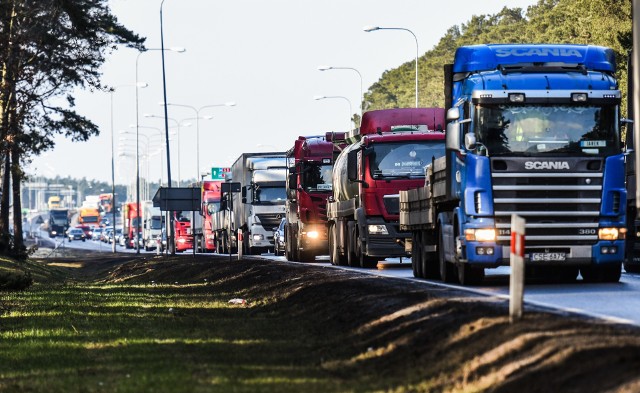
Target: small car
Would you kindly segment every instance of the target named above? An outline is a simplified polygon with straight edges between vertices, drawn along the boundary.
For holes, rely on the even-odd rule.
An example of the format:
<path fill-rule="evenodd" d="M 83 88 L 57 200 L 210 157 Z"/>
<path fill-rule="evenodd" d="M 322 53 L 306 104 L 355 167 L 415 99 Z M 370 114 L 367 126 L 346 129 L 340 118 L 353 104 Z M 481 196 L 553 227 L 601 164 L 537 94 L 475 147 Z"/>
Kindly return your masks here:
<path fill-rule="evenodd" d="M 85 239 L 91 239 L 92 229 L 90 226 L 86 225 L 79 225 L 75 227 L 80 229 L 84 232 L 85 236 Z"/>
<path fill-rule="evenodd" d="M 92 240 L 96 241 L 100 241 L 101 240 L 101 236 L 103 232 L 103 228 L 99 227 L 94 227 L 92 231 Z"/>
<path fill-rule="evenodd" d="M 284 230 L 286 223 L 286 218 L 282 218 L 282 219 L 278 227 L 274 229 L 274 253 L 276 256 L 280 255 L 284 255 L 286 246 L 285 241 Z"/>
<path fill-rule="evenodd" d="M 68 232 L 68 236 L 69 242 L 73 241 L 74 240 L 81 240 L 84 242 L 86 238 L 85 234 L 83 230 L 79 228 L 70 228 Z"/>

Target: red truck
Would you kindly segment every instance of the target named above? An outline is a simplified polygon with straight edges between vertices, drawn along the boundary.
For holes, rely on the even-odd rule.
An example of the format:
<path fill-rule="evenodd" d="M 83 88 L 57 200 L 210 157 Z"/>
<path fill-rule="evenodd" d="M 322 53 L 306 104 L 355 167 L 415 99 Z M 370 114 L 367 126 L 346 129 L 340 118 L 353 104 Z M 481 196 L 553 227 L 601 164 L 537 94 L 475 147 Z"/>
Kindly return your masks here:
<path fill-rule="evenodd" d="M 193 249 L 193 236 L 191 230 L 191 223 L 187 217 L 181 215 L 181 212 L 175 212 L 174 224 L 175 246 L 175 252 L 182 252 L 188 250 Z"/>
<path fill-rule="evenodd" d="M 332 176 L 334 159 L 339 154 L 341 147 L 338 140 L 344 141 L 347 133 L 328 133 L 324 136 L 300 137 L 295 141 L 294 146 L 286 153 L 289 166 L 289 173 L 286 186 L 287 194 L 286 209 L 286 223 L 284 228 L 285 248 L 285 255 L 288 260 L 307 262 L 314 261 L 316 256 L 328 253 L 327 210 L 327 200 L 332 194 Z"/>
<path fill-rule="evenodd" d="M 440 108 L 402 108 L 366 112 L 363 116 L 361 126 L 349 139 L 350 144 L 344 148 L 335 161 L 333 175 L 333 196 L 327 206 L 329 246 L 329 253 L 332 264 L 366 267 L 375 267 L 378 261 L 390 257 L 404 257 L 409 255 L 405 250 L 404 241 L 406 234 L 399 231 L 399 191 L 423 186 L 425 181 L 424 167 L 434 159 L 444 155 L 445 145 L 445 135 L 442 128 L 445 123 L 444 110 Z"/>
<path fill-rule="evenodd" d="M 212 217 L 220 209 L 221 187 L 222 180 L 209 180 L 207 181 L 203 181 L 201 187 L 201 203 L 202 203 L 200 215 L 201 226 L 200 231 L 195 231 L 196 242 L 199 246 L 198 248 L 203 252 L 214 252 L 216 249 L 214 232 L 212 229 Z"/>
<path fill-rule="evenodd" d="M 122 206 L 122 213 L 123 231 L 122 235 L 124 238 L 125 247 L 129 249 L 136 247 L 136 242 L 141 234 L 136 235 L 140 218 L 140 213 L 139 205 L 134 202 L 125 202 Z M 140 231 L 142 227 L 140 222 Z"/>

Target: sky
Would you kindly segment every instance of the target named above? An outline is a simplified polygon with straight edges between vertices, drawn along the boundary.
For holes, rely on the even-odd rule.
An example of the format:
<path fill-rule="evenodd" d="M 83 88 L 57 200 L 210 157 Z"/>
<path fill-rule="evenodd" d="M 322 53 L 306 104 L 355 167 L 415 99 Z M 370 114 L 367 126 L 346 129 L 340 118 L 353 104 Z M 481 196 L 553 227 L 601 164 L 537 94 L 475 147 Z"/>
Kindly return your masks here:
<path fill-rule="evenodd" d="M 172 181 L 186 181 L 214 167 L 229 167 L 242 152 L 287 151 L 299 135 L 317 135 L 351 128 L 349 103 L 356 112 L 360 101 L 360 78 L 356 72 L 349 69 L 318 71 L 320 65 L 355 68 L 361 74 L 364 91 L 381 77 L 383 73 L 415 58 L 416 42 L 409 32 L 397 30 L 362 31 L 365 26 L 399 27 L 411 30 L 416 35 L 420 55 L 433 48 L 450 27 L 467 22 L 473 15 L 494 14 L 506 6 L 526 8 L 537 0 L 449 0 L 444 3 L 421 0 L 270 0 L 236 0 L 230 1 L 194 0 L 164 0 L 163 10 L 164 48 L 185 48 L 184 52 L 165 51 L 167 95 L 169 122 L 173 136 L 170 142 Z M 166 153 L 161 149 L 164 144 L 163 98 L 160 29 L 160 0 L 110 0 L 109 5 L 120 23 L 147 39 L 145 46 L 150 50 L 141 54 L 124 46 L 111 54 L 102 68 L 103 82 L 116 88 L 112 94 L 101 92 L 76 91 L 76 110 L 100 126 L 100 135 L 85 142 L 75 142 L 62 138 L 57 138 L 55 148 L 34 159 L 27 169 L 27 174 L 51 178 L 57 175 L 111 182 L 111 161 L 114 156 L 116 184 L 131 184 L 135 179 L 136 70 L 138 83 L 149 85 L 138 89 L 138 107 L 140 176 L 166 183 Z M 314 96 L 336 96 L 345 98 L 314 100 Z M 195 121 L 196 109 L 212 106 L 199 111 L 200 121 Z M 232 101 L 236 106 L 223 106 Z"/>

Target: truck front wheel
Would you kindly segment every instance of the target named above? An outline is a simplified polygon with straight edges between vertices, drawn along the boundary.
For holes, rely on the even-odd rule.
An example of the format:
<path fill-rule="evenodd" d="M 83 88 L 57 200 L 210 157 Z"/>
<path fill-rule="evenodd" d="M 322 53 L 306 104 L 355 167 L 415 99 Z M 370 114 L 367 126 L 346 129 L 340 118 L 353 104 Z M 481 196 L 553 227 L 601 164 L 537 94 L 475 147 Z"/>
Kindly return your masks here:
<path fill-rule="evenodd" d="M 412 234 L 412 247 L 411 254 L 412 268 L 414 277 L 419 278 L 424 278 L 423 269 L 423 265 L 421 247 L 421 233 L 418 231 L 414 231 Z"/>
<path fill-rule="evenodd" d="M 457 267 L 458 273 L 458 279 L 461 285 L 465 286 L 474 285 L 479 285 L 483 281 L 485 273 L 483 268 L 475 267 L 471 266 L 467 263 L 459 263 Z"/>
<path fill-rule="evenodd" d="M 365 245 L 362 241 L 359 235 L 356 232 L 357 240 L 356 238 L 357 249 L 357 253 L 360 263 L 360 267 L 365 268 L 373 268 L 377 266 L 377 258 L 366 255 L 365 250 Z"/>
<path fill-rule="evenodd" d="M 619 282 L 621 275 L 621 264 L 610 264 L 612 265 L 596 266 L 589 266 L 580 268 L 580 273 L 582 276 L 584 281 L 592 283 L 595 282 L 607 282 L 612 283 Z"/>
<path fill-rule="evenodd" d="M 338 260 L 338 254 L 336 241 L 335 226 L 334 224 L 330 224 L 328 231 L 329 251 L 329 253 L 330 261 L 332 265 L 339 265 Z"/>
<path fill-rule="evenodd" d="M 438 239 L 438 255 L 440 271 L 440 277 L 443 282 L 447 283 L 451 283 L 455 282 L 455 266 L 452 264 L 447 262 L 445 257 L 444 244 L 444 236 L 441 229 L 439 232 Z"/>

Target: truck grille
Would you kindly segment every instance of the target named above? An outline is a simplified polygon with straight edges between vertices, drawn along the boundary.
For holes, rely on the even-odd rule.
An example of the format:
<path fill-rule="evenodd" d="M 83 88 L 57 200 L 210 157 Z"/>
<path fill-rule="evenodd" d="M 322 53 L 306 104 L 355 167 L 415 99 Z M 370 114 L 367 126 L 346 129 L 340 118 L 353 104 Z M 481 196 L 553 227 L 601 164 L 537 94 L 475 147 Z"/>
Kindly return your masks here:
<path fill-rule="evenodd" d="M 526 219 L 526 237 L 527 247 L 539 245 L 549 246 L 570 244 L 587 245 L 594 244 L 598 238 L 597 232 L 601 202 L 603 175 L 603 161 L 599 159 L 561 159 L 569 162 L 570 170 L 561 171 L 557 170 L 524 170 L 524 161 L 534 161 L 530 158 L 506 159 L 492 159 L 492 184 L 498 244 L 507 245 L 510 241 L 511 214 L 518 214 Z"/>
<path fill-rule="evenodd" d="M 327 222 L 327 197 L 323 195 L 324 196 L 318 196 L 310 195 L 311 199 L 313 203 L 317 208 L 318 218 L 318 220 L 323 222 Z"/>
<path fill-rule="evenodd" d="M 391 195 L 386 195 L 383 197 L 383 201 L 385 209 L 389 215 L 399 215 L 400 211 L 400 207 L 399 194 L 389 194 Z"/>
<path fill-rule="evenodd" d="M 270 231 L 274 228 L 278 227 L 282 218 L 284 217 L 284 213 L 265 213 L 261 214 L 256 214 L 259 220 L 265 230 Z"/>

